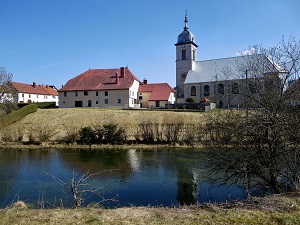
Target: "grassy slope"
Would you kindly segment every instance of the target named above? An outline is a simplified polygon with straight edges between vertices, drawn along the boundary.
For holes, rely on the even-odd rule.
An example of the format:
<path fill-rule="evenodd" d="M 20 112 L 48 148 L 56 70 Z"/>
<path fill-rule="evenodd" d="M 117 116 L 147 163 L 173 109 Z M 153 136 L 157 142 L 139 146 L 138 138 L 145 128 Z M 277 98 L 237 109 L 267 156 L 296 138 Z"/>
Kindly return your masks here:
<path fill-rule="evenodd" d="M 95 209 L 91 208 L 79 209 L 53 209 L 49 210 L 41 209 L 37 210 L 31 209 L 19 209 L 15 208 L 5 209 L 0 211 L 0 218 L 1 224 L 28 224 L 32 225 L 39 224 L 300 224 L 300 196 L 295 194 L 291 195 L 282 195 L 270 196 L 262 199 L 256 198 L 251 201 L 240 203 L 217 205 L 211 204 L 196 208 L 189 207 L 177 208 L 155 208 L 139 207 L 129 208 L 107 209 Z"/>
<path fill-rule="evenodd" d="M 124 128 L 129 136 L 133 134 L 136 129 L 138 124 L 142 122 L 165 123 L 176 123 L 180 121 L 184 123 L 199 123 L 203 122 L 205 113 L 195 112 L 153 111 L 129 110 L 82 108 L 70 108 L 68 109 L 40 109 L 35 113 L 30 114 L 20 121 L 8 127 L 8 130 L 21 130 L 26 134 L 27 131 L 36 127 L 45 128 L 58 131 L 58 136 L 63 136 L 67 130 L 69 130 L 86 126 L 97 126 L 113 122 Z"/>

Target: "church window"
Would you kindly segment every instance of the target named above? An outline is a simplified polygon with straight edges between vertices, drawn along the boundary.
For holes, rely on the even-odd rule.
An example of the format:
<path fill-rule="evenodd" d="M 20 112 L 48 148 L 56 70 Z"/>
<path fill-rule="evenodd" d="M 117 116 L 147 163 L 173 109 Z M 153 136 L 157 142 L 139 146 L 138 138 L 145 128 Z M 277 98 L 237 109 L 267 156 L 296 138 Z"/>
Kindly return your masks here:
<path fill-rule="evenodd" d="M 223 95 L 224 93 L 224 85 L 221 83 L 219 83 L 217 87 L 217 92 L 219 95 Z"/>
<path fill-rule="evenodd" d="M 233 83 L 232 86 L 232 94 L 238 94 L 239 92 L 239 88 L 238 83 Z"/>
<path fill-rule="evenodd" d="M 196 88 L 197 87 L 193 86 L 191 88 L 191 96 L 196 96 Z"/>
<path fill-rule="evenodd" d="M 184 48 L 182 51 L 182 60 L 186 60 L 186 50 Z"/>
<path fill-rule="evenodd" d="M 210 89 L 209 85 L 205 85 L 204 88 L 204 96 L 209 96 L 210 94 Z"/>

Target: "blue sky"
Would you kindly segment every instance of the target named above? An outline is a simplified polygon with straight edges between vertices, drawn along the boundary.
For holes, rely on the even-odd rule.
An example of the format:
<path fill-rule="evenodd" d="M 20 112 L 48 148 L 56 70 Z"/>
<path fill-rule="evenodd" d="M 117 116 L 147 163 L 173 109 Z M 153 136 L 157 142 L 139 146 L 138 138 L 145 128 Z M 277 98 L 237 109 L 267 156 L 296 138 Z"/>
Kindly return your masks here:
<path fill-rule="evenodd" d="M 13 81 L 25 83 L 51 84 L 59 88 L 70 79 L 82 73 L 90 68 L 115 68 L 126 66 L 141 80 L 146 77 L 149 83 L 168 82 L 171 86 L 175 86 L 175 45 L 178 35 L 183 31 L 185 10 L 188 11 L 189 24 L 190 31 L 195 35 L 198 48 L 198 60 L 210 59 L 235 56 L 237 52 L 247 50 L 250 45 L 259 44 L 265 47 L 270 47 L 276 45 L 285 36 L 293 35 L 300 40 L 300 0 L 294 0 L 160 0 L 1 0 L 0 7 L 0 64 L 13 74 Z"/>

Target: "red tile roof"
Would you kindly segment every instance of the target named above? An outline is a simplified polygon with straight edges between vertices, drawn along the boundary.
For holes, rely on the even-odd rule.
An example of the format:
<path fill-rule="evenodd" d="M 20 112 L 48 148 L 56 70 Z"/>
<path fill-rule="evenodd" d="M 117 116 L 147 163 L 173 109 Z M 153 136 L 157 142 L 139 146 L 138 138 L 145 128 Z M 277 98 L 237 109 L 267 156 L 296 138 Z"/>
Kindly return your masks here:
<path fill-rule="evenodd" d="M 149 98 L 149 101 L 167 101 L 169 98 L 171 92 L 174 93 L 176 92 L 169 84 L 165 83 L 155 83 L 153 84 L 141 84 L 139 87 L 139 92 L 151 92 L 151 94 Z"/>
<path fill-rule="evenodd" d="M 69 80 L 58 92 L 62 91 L 93 90 L 107 90 L 126 89 L 130 88 L 135 80 L 141 83 L 137 77 L 126 67 L 124 68 L 112 69 L 90 69 L 79 75 Z M 124 76 L 121 75 L 121 70 L 124 69 Z M 118 77 L 117 79 L 116 73 L 118 73 Z M 118 78 L 118 83 L 117 81 Z"/>
<path fill-rule="evenodd" d="M 31 86 L 31 84 L 27 84 L 15 82 L 10 82 L 10 84 L 18 91 L 16 92 L 23 93 L 37 94 L 44 95 L 54 95 L 58 96 L 58 92 L 53 88 L 47 85 L 36 85 L 34 82 Z"/>

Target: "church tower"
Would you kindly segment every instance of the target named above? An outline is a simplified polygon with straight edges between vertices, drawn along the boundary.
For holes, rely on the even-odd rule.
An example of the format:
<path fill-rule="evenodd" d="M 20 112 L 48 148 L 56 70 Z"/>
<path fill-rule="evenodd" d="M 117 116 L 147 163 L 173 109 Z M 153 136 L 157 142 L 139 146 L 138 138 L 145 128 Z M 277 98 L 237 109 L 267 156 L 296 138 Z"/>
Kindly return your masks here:
<path fill-rule="evenodd" d="M 197 47 L 198 47 L 195 42 L 195 37 L 189 30 L 188 25 L 188 21 L 187 12 L 185 18 L 184 22 L 185 24 L 183 32 L 178 36 L 178 40 L 176 44 L 175 43 L 176 49 L 176 84 L 177 98 L 184 98 L 184 82 L 189 70 L 193 70 L 194 63 L 197 59 Z"/>

